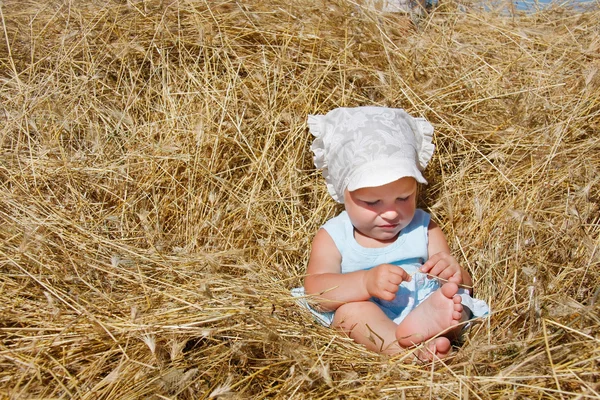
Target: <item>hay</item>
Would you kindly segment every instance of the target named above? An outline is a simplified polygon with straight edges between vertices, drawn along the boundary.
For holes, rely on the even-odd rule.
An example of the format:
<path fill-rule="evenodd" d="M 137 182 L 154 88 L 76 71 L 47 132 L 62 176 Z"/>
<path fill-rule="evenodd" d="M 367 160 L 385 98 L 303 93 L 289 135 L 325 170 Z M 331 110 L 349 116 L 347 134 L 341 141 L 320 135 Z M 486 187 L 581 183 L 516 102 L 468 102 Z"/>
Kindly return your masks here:
<path fill-rule="evenodd" d="M 419 20 L 372 11 L 347 1 L 109 1 L 3 1 L 0 49 L 1 111 L 0 146 L 0 394 L 6 398 L 182 399 L 195 398 L 582 398 L 599 398 L 600 176 L 600 15 L 596 7 L 584 12 L 558 7 L 528 15 L 478 10 L 474 6 L 446 3 Z M 311 161 L 305 117 L 337 106 L 394 105 L 430 119 L 435 126 L 437 150 L 420 200 L 448 235 L 452 249 L 473 275 L 478 296 L 487 300 L 495 311 L 489 319 L 474 325 L 461 348 L 449 359 L 427 365 L 406 364 L 405 355 L 392 358 L 372 354 L 333 331 L 319 326 L 289 297 L 289 289 L 301 284 L 312 236 L 320 225 L 337 211 Z"/>

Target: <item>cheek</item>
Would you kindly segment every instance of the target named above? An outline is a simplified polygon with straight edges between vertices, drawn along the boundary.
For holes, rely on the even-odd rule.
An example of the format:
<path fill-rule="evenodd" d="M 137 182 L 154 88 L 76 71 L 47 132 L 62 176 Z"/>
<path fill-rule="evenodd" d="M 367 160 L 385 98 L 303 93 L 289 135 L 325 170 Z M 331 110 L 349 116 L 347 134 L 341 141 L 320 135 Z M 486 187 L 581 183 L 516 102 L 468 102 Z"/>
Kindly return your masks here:
<path fill-rule="evenodd" d="M 407 216 L 414 215 L 416 208 L 414 203 L 407 203 L 401 207 L 401 212 L 405 215 Z"/>
<path fill-rule="evenodd" d="M 356 214 L 360 219 L 365 220 L 371 219 L 376 214 L 370 210 L 366 209 L 359 209 Z"/>
<path fill-rule="evenodd" d="M 364 208 L 357 208 L 352 210 L 353 212 L 348 214 L 355 220 L 355 221 L 361 223 L 359 222 L 367 223 L 376 218 L 378 214 L 372 210 Z"/>

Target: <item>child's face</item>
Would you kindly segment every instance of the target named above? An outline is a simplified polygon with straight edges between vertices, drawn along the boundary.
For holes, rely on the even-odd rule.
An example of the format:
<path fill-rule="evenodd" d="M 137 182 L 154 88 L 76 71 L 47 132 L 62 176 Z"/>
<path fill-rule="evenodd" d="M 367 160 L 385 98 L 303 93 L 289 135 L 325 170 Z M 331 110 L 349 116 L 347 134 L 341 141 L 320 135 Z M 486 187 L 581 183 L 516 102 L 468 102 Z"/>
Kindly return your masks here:
<path fill-rule="evenodd" d="M 414 217 L 416 206 L 416 198 L 417 184 L 415 179 L 411 177 L 406 177 L 382 186 L 363 188 L 350 192 L 346 190 L 345 195 L 345 207 L 351 221 L 358 232 L 365 236 L 384 242 L 394 240 L 402 229 L 408 225 Z"/>

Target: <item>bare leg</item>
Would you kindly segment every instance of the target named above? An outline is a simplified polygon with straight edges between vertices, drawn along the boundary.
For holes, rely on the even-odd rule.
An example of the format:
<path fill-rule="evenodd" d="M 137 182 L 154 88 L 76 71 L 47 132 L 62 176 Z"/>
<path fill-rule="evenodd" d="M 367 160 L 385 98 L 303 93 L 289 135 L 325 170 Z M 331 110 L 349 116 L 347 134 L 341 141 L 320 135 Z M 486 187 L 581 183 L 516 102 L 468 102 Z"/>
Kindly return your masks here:
<path fill-rule="evenodd" d="M 403 347 L 410 347 L 423 342 L 458 324 L 463 316 L 463 308 L 460 296 L 456 296 L 459 287 L 454 283 L 446 283 L 412 311 L 407 316 L 398 326 L 396 330 L 396 336 L 399 344 Z M 446 332 L 443 336 L 449 336 L 455 332 Z M 448 347 L 447 351 L 449 351 L 449 340 Z"/>
<path fill-rule="evenodd" d="M 369 301 L 344 304 L 338 308 L 335 314 L 333 324 L 334 327 L 342 330 L 356 342 L 363 345 L 368 349 L 372 351 L 384 354 L 393 355 L 405 351 L 398 343 L 396 337 L 396 331 L 398 327 L 393 321 L 389 319 L 377 305 Z M 435 357 L 444 358 L 450 353 L 451 347 L 450 341 L 444 337 L 438 337 L 427 343 L 425 348 L 415 352 L 415 356 L 420 360 L 431 360 Z M 411 345 L 406 347 L 412 347 L 412 342 Z"/>
<path fill-rule="evenodd" d="M 347 333 L 356 343 L 363 344 L 368 349 L 375 352 L 386 354 L 396 354 L 403 350 L 397 343 L 395 334 L 397 326 L 392 320 L 388 318 L 380 308 L 375 303 L 368 301 L 362 301 L 360 302 L 347 303 L 341 306 L 336 310 L 332 325 L 336 328 L 340 329 Z"/>

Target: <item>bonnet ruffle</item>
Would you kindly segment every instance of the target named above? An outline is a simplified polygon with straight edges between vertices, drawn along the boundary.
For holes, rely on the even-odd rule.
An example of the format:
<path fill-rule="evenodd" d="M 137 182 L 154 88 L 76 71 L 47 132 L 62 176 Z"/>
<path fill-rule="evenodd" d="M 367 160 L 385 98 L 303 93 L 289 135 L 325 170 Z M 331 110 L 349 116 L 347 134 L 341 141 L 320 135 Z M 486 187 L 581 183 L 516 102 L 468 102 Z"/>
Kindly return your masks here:
<path fill-rule="evenodd" d="M 339 116 L 334 112 L 337 110 L 339 115 L 339 109 L 330 111 L 327 115 L 308 115 L 307 124 L 310 132 L 314 137 L 311 148 L 314 155 L 313 159 L 315 167 L 321 170 L 329 193 L 335 201 L 343 203 L 344 192 L 345 187 L 338 176 L 333 176 L 330 170 L 332 153 L 340 150 L 332 147 L 335 140 L 339 148 L 339 126 Z M 406 122 L 414 134 L 414 143 L 417 159 L 417 168 L 423 172 L 432 157 L 435 147 L 432 142 L 434 130 L 433 126 L 424 118 L 415 118 L 411 116 L 402 109 L 387 109 L 393 110 L 397 116 Z M 342 110 L 356 117 L 363 113 L 370 116 L 374 109 L 384 109 L 377 107 L 358 107 L 356 108 L 346 108 Z"/>

